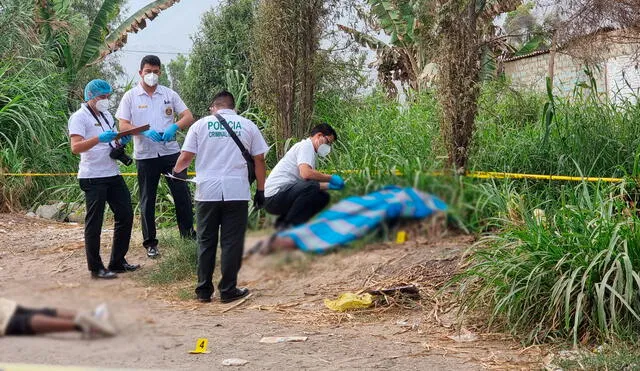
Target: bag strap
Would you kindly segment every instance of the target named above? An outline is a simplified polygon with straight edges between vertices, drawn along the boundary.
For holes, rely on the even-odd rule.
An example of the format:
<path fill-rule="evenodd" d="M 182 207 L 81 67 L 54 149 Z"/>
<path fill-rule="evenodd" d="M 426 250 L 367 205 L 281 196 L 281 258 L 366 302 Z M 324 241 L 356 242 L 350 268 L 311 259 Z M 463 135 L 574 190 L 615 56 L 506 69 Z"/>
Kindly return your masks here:
<path fill-rule="evenodd" d="M 245 160 L 249 161 L 249 159 L 253 160 L 252 156 L 250 154 L 246 148 L 239 139 L 236 134 L 230 127 L 226 121 L 222 116 L 217 113 L 214 113 L 214 115 L 218 120 L 225 128 L 240 150 Z"/>
<path fill-rule="evenodd" d="M 105 132 L 104 128 L 100 122 L 100 121 L 95 113 L 88 104 L 85 104 L 87 109 L 98 123 L 99 123 L 101 128 L 103 132 Z M 100 112 L 101 117 L 102 117 L 110 130 L 113 130 L 113 128 L 109 123 L 109 122 L 104 114 L 105 113 Z M 111 148 L 115 149 L 115 147 L 109 142 L 108 144 Z"/>
<path fill-rule="evenodd" d="M 86 103 L 86 108 L 91 114 L 98 123 L 100 123 L 100 121 L 94 111 Z M 113 130 L 113 127 L 109 122 L 103 112 L 100 112 L 100 114 L 103 119 L 107 125 L 110 130 Z M 103 132 L 105 131 L 101 124 L 101 130 L 102 128 Z"/>

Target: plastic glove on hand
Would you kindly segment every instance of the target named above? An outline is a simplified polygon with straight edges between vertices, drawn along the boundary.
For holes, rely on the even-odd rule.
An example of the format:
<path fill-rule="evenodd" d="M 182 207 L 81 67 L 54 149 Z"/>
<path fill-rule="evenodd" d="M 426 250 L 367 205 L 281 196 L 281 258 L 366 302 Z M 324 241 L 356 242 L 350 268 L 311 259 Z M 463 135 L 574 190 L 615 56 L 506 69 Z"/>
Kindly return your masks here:
<path fill-rule="evenodd" d="M 329 183 L 328 185 L 328 189 L 331 190 L 342 190 L 344 187 L 344 183 L 341 184 L 343 185 L 336 185 Z"/>
<path fill-rule="evenodd" d="M 337 174 L 333 174 L 330 179 L 329 184 L 339 188 L 333 188 L 336 189 L 340 189 L 344 188 L 345 183 L 343 178 L 339 175 Z"/>
<path fill-rule="evenodd" d="M 102 143 L 108 143 L 112 141 L 116 138 L 117 134 L 115 131 L 109 130 L 110 131 L 106 131 L 98 135 L 99 142 Z"/>
<path fill-rule="evenodd" d="M 152 129 L 150 129 L 143 132 L 141 134 L 148 138 L 152 141 L 154 142 L 158 142 L 162 141 L 162 138 L 159 133 Z"/>
<path fill-rule="evenodd" d="M 256 190 L 256 192 L 253 199 L 254 205 L 254 206 L 256 209 L 260 209 L 264 206 L 265 200 L 264 191 Z"/>
<path fill-rule="evenodd" d="M 131 140 L 132 139 L 131 135 L 127 135 L 120 138 L 119 141 L 120 145 L 123 146 L 127 145 Z"/>
<path fill-rule="evenodd" d="M 178 125 L 174 123 L 175 124 L 170 125 L 164 132 L 162 136 L 162 140 L 166 142 L 174 140 L 176 132 L 180 129 Z"/>

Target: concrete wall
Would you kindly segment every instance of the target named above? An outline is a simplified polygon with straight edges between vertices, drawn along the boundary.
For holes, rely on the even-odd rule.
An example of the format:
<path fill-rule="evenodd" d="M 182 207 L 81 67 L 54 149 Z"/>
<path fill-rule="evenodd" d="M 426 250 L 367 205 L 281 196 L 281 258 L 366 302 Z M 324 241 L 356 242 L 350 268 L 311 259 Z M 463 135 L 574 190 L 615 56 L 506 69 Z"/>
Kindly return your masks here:
<path fill-rule="evenodd" d="M 632 39 L 622 31 L 606 32 L 606 38 L 601 35 L 590 41 L 585 40 L 572 46 L 576 52 L 598 53 L 603 62 L 590 67 L 599 93 L 615 103 L 621 103 L 627 101 L 636 102 L 637 97 L 640 93 L 640 69 L 635 56 L 638 52 L 639 45 L 636 39 Z M 546 76 L 548 75 L 549 53 L 546 53 L 505 62 L 504 67 L 505 74 L 516 88 L 533 90 L 542 93 L 546 93 Z M 560 96 L 568 97 L 572 95 L 574 91 L 580 89 L 579 84 L 585 83 L 590 86 L 589 77 L 585 74 L 583 62 L 561 52 L 556 53 L 554 68 L 554 93 Z M 590 89 L 583 92 L 589 94 Z"/>
<path fill-rule="evenodd" d="M 504 67 L 505 75 L 511 80 L 512 84 L 515 88 L 538 91 L 542 93 L 546 93 L 546 78 L 548 74 L 549 62 L 550 53 L 547 53 L 505 62 Z M 577 85 L 584 82 L 589 84 L 589 77 L 585 74 L 583 65 L 578 61 L 568 55 L 560 53 L 556 53 L 554 64 L 554 93 L 561 96 L 571 96 Z M 591 69 L 594 78 L 599 91 L 606 91 L 606 76 L 603 65 Z"/>

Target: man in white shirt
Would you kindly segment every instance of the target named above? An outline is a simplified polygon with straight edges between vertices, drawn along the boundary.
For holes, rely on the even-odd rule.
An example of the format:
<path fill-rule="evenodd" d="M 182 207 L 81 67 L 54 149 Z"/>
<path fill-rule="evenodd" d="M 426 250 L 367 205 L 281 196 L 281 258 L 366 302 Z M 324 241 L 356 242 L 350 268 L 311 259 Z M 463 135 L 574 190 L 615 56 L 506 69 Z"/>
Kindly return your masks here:
<path fill-rule="evenodd" d="M 329 175 L 316 170 L 317 160 L 318 155 L 324 157 L 330 152 L 331 146 L 337 139 L 337 133 L 328 123 L 322 123 L 311 129 L 310 137 L 295 144 L 274 167 L 266 181 L 265 188 L 265 211 L 278 216 L 275 227 L 280 230 L 301 224 L 306 222 L 323 209 L 330 202 L 330 197 L 326 190 L 341 190 L 344 186 L 344 180 L 337 174 Z"/>
<path fill-rule="evenodd" d="M 139 73 L 142 78 L 141 83 L 124 94 L 115 116 L 119 119 L 120 130 L 129 130 L 146 124 L 150 124 L 150 129 L 134 137 L 134 156 L 137 166 L 143 239 L 143 245 L 147 250 L 147 255 L 153 259 L 159 254 L 155 220 L 155 209 L 157 190 L 161 174 L 170 172 L 179 156 L 180 148 L 174 137 L 178 130 L 186 130 L 193 122 L 193 115 L 176 92 L 164 86 L 158 84 L 158 78 L 161 73 L 161 62 L 157 56 L 149 55 L 142 59 Z M 195 238 L 193 227 L 193 211 L 191 197 L 187 184 L 183 182 L 167 179 L 167 183 L 171 192 L 175 206 L 177 223 L 182 238 Z M 174 122 L 176 113 L 180 120 Z"/>
<path fill-rule="evenodd" d="M 196 185 L 195 199 L 198 240 L 198 283 L 195 290 L 198 300 L 202 302 L 210 302 L 214 292 L 212 278 L 215 262 L 219 232 L 221 249 L 221 279 L 218 286 L 222 303 L 226 303 L 245 297 L 249 293 L 248 288 L 237 288 L 237 275 L 241 266 L 245 235 L 248 219 L 248 202 L 251 198 L 247 163 L 239 147 L 215 115 L 211 115 L 198 120 L 189 130 L 183 145 L 181 154 L 173 171 L 174 176 L 183 174 L 195 157 Z M 255 162 L 255 172 L 257 187 L 254 203 L 256 207 L 261 207 L 264 200 L 264 184 L 266 175 L 264 155 L 268 147 L 257 126 L 251 121 L 236 114 L 234 97 L 230 92 L 222 91 L 214 97 L 210 111 L 223 117 Z"/>
<path fill-rule="evenodd" d="M 116 274 L 137 270 L 140 266 L 128 264 L 124 258 L 129 248 L 133 219 L 130 193 L 121 175 L 116 160 L 110 157 L 116 147 L 127 145 L 131 136 L 122 137 L 119 142 L 113 142 L 117 135 L 113 118 L 108 111 L 111 87 L 105 80 L 92 80 L 85 87 L 84 94 L 86 103 L 69 118 L 68 127 L 72 153 L 81 155 L 78 174 L 80 188 L 85 192 L 86 212 L 84 231 L 86 255 L 89 269 L 93 278 L 106 279 L 116 278 Z M 107 270 L 100 256 L 100 242 L 105 206 L 107 202 L 114 215 L 114 228 L 111 258 Z"/>

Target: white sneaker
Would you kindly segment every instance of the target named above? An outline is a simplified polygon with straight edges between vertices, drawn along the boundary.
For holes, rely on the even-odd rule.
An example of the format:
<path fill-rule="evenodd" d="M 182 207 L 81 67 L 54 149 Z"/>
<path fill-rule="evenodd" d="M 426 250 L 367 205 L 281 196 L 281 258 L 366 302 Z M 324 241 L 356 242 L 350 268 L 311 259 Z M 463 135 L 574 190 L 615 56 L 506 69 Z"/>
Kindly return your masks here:
<path fill-rule="evenodd" d="M 107 303 L 102 303 L 95 308 L 92 314 L 95 317 L 101 320 L 105 321 L 110 322 L 111 318 L 110 317 L 110 313 L 106 304 Z"/>
<path fill-rule="evenodd" d="M 82 312 L 75 316 L 74 322 L 81 328 L 84 335 L 90 338 L 97 336 L 110 337 L 116 335 L 117 332 L 113 325 L 108 321 L 98 317 L 91 313 L 86 312 Z"/>

